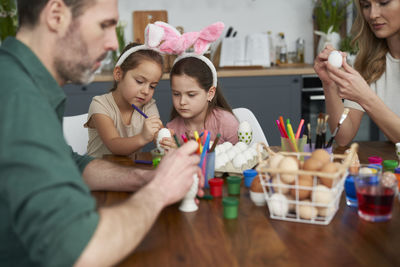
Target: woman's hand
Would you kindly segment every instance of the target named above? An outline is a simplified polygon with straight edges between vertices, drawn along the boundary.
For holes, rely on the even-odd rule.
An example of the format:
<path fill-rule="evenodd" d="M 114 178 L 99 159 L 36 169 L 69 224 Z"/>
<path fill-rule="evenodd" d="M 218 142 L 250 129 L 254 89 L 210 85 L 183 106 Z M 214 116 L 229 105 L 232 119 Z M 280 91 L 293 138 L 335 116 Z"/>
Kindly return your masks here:
<path fill-rule="evenodd" d="M 145 119 L 141 133 L 141 134 L 143 138 L 146 142 L 150 142 L 154 139 L 156 134 L 162 127 L 162 123 L 160 119 L 156 116 L 153 115 Z"/>
<path fill-rule="evenodd" d="M 350 100 L 356 102 L 362 106 L 362 105 L 366 103 L 368 98 L 372 96 L 373 92 L 363 77 L 344 60 L 342 65 L 343 69 L 338 69 L 332 66 L 328 63 L 325 63 L 329 78 L 337 85 L 338 94 L 341 98 Z"/>
<path fill-rule="evenodd" d="M 321 51 L 319 55 L 315 58 L 314 63 L 314 69 L 317 74 L 324 85 L 330 87 L 334 84 L 333 80 L 329 77 L 326 66 L 327 66 L 329 54 L 335 49 L 330 45 L 327 45 L 324 50 Z"/>

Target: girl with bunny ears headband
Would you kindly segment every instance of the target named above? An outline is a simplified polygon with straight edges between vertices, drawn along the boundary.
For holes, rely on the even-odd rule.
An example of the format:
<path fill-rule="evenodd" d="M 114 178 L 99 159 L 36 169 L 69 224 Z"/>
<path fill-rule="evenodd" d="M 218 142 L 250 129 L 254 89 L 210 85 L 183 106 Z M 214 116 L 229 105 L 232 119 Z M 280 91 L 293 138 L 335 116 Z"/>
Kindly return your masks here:
<path fill-rule="evenodd" d="M 178 137 L 186 133 L 193 137 L 194 131 L 201 132 L 208 130 L 211 134 L 211 138 L 213 141 L 220 132 L 220 143 L 228 141 L 234 144 L 238 142 L 238 137 L 237 132 L 239 123 L 233 114 L 231 108 L 224 98 L 220 89 L 218 86 L 216 69 L 210 60 L 203 55 L 211 43 L 217 40 L 222 32 L 224 25 L 220 21 L 205 28 L 199 32 L 192 32 L 181 34 L 168 24 L 162 23 L 154 23 L 167 33 L 160 43 L 159 48 L 164 52 L 170 54 L 177 54 L 178 56 L 174 63 L 170 73 L 170 79 L 172 94 L 173 108 L 171 114 L 172 121 L 167 124 L 167 128 L 172 129 Z M 174 142 L 166 142 L 161 145 L 174 147 Z M 194 49 L 194 53 L 184 53 L 190 46 Z"/>

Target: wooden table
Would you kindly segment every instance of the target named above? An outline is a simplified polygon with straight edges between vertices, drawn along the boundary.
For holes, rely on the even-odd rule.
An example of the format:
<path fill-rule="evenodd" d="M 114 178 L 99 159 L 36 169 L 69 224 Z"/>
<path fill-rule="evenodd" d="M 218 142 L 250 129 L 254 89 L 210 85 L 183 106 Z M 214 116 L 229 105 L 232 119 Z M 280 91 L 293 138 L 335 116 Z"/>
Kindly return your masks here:
<path fill-rule="evenodd" d="M 191 213 L 183 213 L 178 210 L 179 204 L 172 205 L 163 210 L 151 230 L 133 253 L 121 262 L 119 266 L 311 266 L 400 266 L 400 226 L 399 203 L 396 198 L 393 213 L 393 218 L 389 222 L 373 223 L 362 220 L 358 217 L 356 209 L 346 206 L 343 193 L 339 210 L 329 225 L 325 226 L 282 221 L 270 219 L 267 207 L 257 207 L 250 201 L 248 189 L 242 187 L 241 192 L 238 218 L 233 220 L 224 219 L 221 198 L 217 198 L 213 200 L 201 200 L 198 211 Z M 375 155 L 380 156 L 384 159 L 397 159 L 395 152 L 394 144 L 387 142 L 360 142 L 359 155 L 361 163 L 366 163 L 368 156 Z M 100 207 L 120 202 L 128 197 L 129 193 L 105 192 L 93 192 Z M 122 157 L 117 157 L 113 160 L 132 165 L 132 161 Z M 335 153 L 343 152 L 345 148 L 337 148 Z M 224 197 L 228 193 L 224 188 Z"/>

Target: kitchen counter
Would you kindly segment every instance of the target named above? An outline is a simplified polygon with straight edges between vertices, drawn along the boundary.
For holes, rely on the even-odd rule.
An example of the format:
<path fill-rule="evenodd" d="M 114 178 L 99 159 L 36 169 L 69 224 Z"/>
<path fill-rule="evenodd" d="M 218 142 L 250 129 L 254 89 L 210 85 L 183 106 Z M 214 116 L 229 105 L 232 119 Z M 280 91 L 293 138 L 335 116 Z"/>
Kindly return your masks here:
<path fill-rule="evenodd" d="M 294 75 L 304 75 L 315 74 L 315 72 L 312 65 L 308 64 L 292 64 L 284 66 L 277 66 L 269 68 L 246 67 L 242 67 L 220 68 L 216 71 L 219 78 L 230 77 L 241 77 L 264 76 L 271 76 Z M 112 73 L 103 73 L 96 75 L 94 82 L 106 82 L 113 81 Z M 165 80 L 169 79 L 169 73 L 164 73 L 161 80 Z"/>

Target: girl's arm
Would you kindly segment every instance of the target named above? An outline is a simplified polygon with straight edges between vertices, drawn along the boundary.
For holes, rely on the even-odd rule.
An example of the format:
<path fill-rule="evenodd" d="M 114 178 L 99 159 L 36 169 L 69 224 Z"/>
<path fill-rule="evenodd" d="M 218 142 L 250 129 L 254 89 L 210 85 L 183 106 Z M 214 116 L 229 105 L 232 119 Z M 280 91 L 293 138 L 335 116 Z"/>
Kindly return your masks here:
<path fill-rule="evenodd" d="M 314 69 L 318 75 L 322 82 L 323 87 L 324 91 L 325 99 L 326 110 L 329 115 L 328 123 L 330 128 L 331 132 L 333 132 L 337 126 L 344 109 L 342 98 L 338 92 L 338 87 L 335 82 L 330 76 L 327 66 L 329 65 L 327 61 L 329 56 L 330 52 L 334 50 L 332 46 L 328 45 L 316 58 L 314 64 Z M 347 118 L 342 125 L 340 130 L 335 139 L 338 144 L 342 146 L 348 144 L 354 137 L 358 131 L 363 113 L 362 111 L 351 109 L 349 113 Z"/>
<path fill-rule="evenodd" d="M 156 133 L 162 127 L 162 123 L 160 119 L 156 116 L 150 116 L 149 118 L 145 119 L 142 131 L 141 133 L 132 137 L 120 137 L 120 136 L 111 118 L 103 114 L 94 114 L 91 118 L 94 126 L 103 142 L 106 146 L 113 154 L 122 155 L 129 155 L 136 151 L 140 149 L 145 145 L 153 140 Z"/>
<path fill-rule="evenodd" d="M 327 64 L 327 69 L 329 73 L 329 77 L 336 83 L 338 96 L 358 103 L 367 113 L 389 139 L 390 140 L 395 143 L 400 141 L 400 117 L 391 110 L 373 91 L 361 75 L 344 61 L 343 64 L 343 69 L 337 69 Z M 343 133 L 339 133 L 342 134 L 336 138 L 342 138 Z"/>

